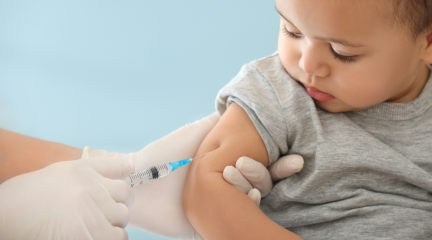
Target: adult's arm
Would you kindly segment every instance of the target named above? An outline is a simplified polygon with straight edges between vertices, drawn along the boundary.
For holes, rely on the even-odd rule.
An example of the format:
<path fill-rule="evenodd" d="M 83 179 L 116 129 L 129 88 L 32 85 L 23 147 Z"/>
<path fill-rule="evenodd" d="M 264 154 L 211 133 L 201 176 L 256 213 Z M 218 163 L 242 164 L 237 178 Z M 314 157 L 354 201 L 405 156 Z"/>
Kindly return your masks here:
<path fill-rule="evenodd" d="M 32 137 L 9 131 L 4 129 L 0 129 L 0 184 L 9 179 L 15 176 L 25 173 L 41 169 L 53 163 L 63 161 L 80 159 L 83 150 L 63 144 L 44 140 Z"/>

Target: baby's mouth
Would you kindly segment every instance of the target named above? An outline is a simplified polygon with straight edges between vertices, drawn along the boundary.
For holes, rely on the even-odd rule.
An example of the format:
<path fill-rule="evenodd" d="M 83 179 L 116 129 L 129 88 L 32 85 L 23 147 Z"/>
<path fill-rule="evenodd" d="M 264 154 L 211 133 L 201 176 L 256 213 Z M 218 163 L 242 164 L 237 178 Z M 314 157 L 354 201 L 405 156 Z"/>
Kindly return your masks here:
<path fill-rule="evenodd" d="M 335 97 L 327 93 L 320 91 L 317 89 L 309 86 L 303 83 L 302 84 L 305 88 L 307 92 L 310 96 L 316 100 L 320 101 L 325 102 L 331 101 L 335 99 Z"/>

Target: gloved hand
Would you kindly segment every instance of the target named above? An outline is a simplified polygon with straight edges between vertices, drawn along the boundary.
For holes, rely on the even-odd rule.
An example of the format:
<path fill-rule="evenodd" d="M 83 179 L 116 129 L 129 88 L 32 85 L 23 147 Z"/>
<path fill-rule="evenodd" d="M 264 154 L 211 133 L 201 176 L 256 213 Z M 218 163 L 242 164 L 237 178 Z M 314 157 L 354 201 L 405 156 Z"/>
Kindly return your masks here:
<path fill-rule="evenodd" d="M 224 179 L 229 183 L 245 193 L 259 206 L 260 204 L 261 198 L 267 196 L 270 192 L 273 186 L 272 181 L 276 181 L 290 176 L 300 171 L 303 167 L 304 161 L 301 156 L 293 154 L 281 157 L 267 169 L 263 164 L 247 157 L 242 157 L 237 160 L 235 167 L 231 166 L 227 166 L 224 170 L 223 175 Z"/>
<path fill-rule="evenodd" d="M 135 204 L 130 208 L 129 227 L 137 228 L 155 234 L 171 238 L 192 239 L 201 239 L 186 217 L 182 207 L 182 195 L 187 175 L 190 165 L 187 165 L 176 170 L 166 177 L 137 186 L 132 188 L 135 198 Z M 148 145 L 138 152 L 129 154 L 112 153 L 102 150 L 92 150 L 88 147 L 84 148 L 82 159 L 97 157 L 129 159 L 134 163 L 136 171 L 165 162 L 172 162 L 187 158 L 193 157 L 204 138 L 217 122 L 220 118 L 215 113 L 199 121 L 189 124 L 158 140 Z"/>
<path fill-rule="evenodd" d="M 96 159 L 87 160 L 78 160 L 55 163 L 37 171 L 24 174 L 11 178 L 0 185 L 0 239 L 5 240 L 25 239 L 42 240 L 72 239 L 105 240 L 124 240 L 128 238 L 128 234 L 123 228 L 127 225 L 129 212 L 128 208 L 133 204 L 133 195 L 129 186 L 121 180 L 112 180 L 124 177 L 134 171 L 133 165 L 128 161 L 113 159 Z"/>
<path fill-rule="evenodd" d="M 171 238 L 194 239 L 202 239 L 189 222 L 184 213 L 182 206 L 182 195 L 189 167 L 189 164 L 172 172 L 169 176 L 131 188 L 135 196 L 135 201 L 130 211 L 129 227 L 137 228 L 155 234 Z M 199 121 L 189 124 L 154 142 L 145 147 L 137 153 L 127 154 L 112 153 L 102 150 L 92 150 L 86 146 L 83 152 L 83 158 L 89 158 L 96 157 L 130 159 L 134 162 L 136 171 L 142 169 L 165 162 L 172 162 L 182 159 L 193 157 L 201 143 L 219 119 L 216 113 L 213 114 Z M 223 176 L 227 181 L 247 194 L 259 205 L 261 194 L 265 196 L 270 192 L 272 185 L 271 175 L 274 181 L 291 175 L 295 172 L 300 171 L 303 165 L 303 159 L 297 155 L 293 157 L 283 157 L 269 168 L 271 173 L 260 163 L 248 158 L 240 158 L 236 165 L 238 171 L 233 167 L 226 167 Z"/>

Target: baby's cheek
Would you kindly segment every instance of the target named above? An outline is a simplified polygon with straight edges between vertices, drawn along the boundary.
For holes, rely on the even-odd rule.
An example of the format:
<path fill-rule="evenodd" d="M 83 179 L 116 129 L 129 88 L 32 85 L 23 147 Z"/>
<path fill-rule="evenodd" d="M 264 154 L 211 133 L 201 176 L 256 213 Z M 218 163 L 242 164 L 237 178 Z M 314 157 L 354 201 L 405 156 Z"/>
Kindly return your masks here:
<path fill-rule="evenodd" d="M 295 43 L 290 42 L 285 39 L 280 39 L 279 42 L 278 53 L 279 51 L 279 56 L 284 67 L 287 72 L 294 78 L 299 78 L 299 74 L 301 74 L 297 72 L 300 70 L 299 65 L 299 61 L 301 56 L 301 52 L 296 47 Z"/>

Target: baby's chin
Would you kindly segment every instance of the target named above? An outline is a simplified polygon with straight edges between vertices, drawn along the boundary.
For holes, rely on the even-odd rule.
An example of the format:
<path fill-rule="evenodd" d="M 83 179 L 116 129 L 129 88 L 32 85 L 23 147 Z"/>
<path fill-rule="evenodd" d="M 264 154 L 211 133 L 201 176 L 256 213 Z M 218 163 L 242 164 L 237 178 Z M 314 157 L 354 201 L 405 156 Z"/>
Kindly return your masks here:
<path fill-rule="evenodd" d="M 369 107 L 360 108 L 356 108 L 348 105 L 341 102 L 336 98 L 335 99 L 329 102 L 325 102 L 314 100 L 315 104 L 322 109 L 328 112 L 335 113 L 350 112 L 363 110 Z"/>

